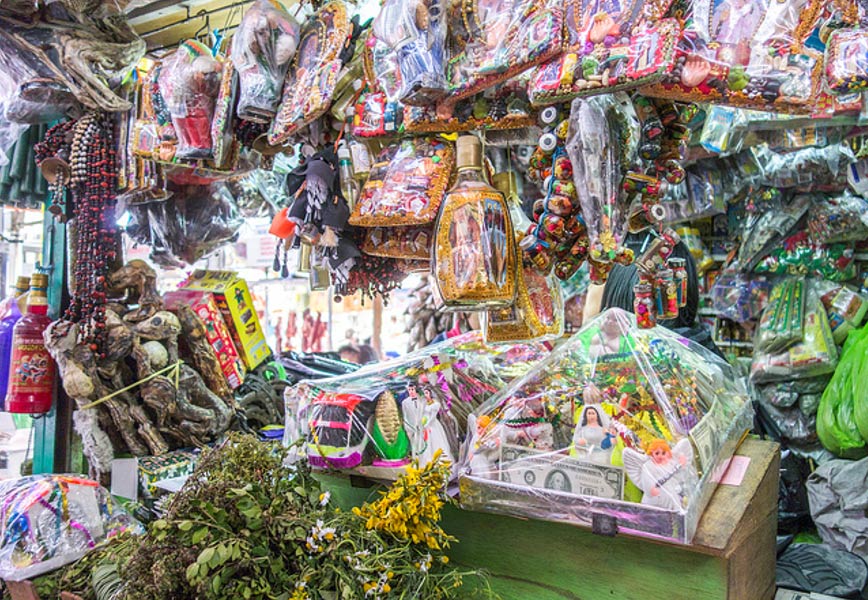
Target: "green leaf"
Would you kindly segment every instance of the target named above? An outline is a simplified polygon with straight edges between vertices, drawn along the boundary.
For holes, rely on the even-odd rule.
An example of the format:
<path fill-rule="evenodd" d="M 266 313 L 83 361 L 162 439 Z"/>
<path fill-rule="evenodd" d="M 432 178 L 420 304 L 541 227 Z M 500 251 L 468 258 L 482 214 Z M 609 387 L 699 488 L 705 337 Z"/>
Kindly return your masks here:
<path fill-rule="evenodd" d="M 199 567 L 199 563 L 192 563 L 187 567 L 186 572 L 186 578 L 191 584 L 194 583 L 198 576 Z"/>
<path fill-rule="evenodd" d="M 181 531 L 188 531 L 193 528 L 193 523 L 190 521 L 181 521 L 178 525 L 178 529 Z"/>
<path fill-rule="evenodd" d="M 218 577 L 214 577 L 211 581 L 211 589 L 213 594 L 216 595 L 218 594 L 222 585 L 222 580 Z"/>
<path fill-rule="evenodd" d="M 251 588 L 247 587 L 246 586 L 243 590 L 242 595 L 245 599 L 245 600 L 249 600 L 252 596 L 252 592 Z"/>
<path fill-rule="evenodd" d="M 193 545 L 197 545 L 204 540 L 207 536 L 209 532 L 208 527 L 204 526 L 194 532 L 191 537 L 191 542 Z"/>
<path fill-rule="evenodd" d="M 203 550 L 199 555 L 197 559 L 197 563 L 204 564 L 208 564 L 213 557 L 215 553 L 215 549 L 212 547 L 208 547 Z"/>
<path fill-rule="evenodd" d="M 296 494 L 302 497 L 307 497 L 307 491 L 304 487 L 300 486 L 296 486 L 293 490 L 295 494 Z"/>

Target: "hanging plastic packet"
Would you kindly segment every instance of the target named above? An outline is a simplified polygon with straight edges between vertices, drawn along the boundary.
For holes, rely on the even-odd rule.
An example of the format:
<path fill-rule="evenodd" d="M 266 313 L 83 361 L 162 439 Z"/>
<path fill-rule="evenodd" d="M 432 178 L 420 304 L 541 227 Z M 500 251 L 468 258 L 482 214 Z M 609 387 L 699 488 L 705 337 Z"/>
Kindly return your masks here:
<path fill-rule="evenodd" d="M 700 136 L 700 144 L 707 151 L 722 155 L 734 154 L 740 152 L 744 141 L 744 137 L 748 130 L 748 123 L 743 110 L 735 108 L 718 106 L 709 106 Z"/>
<path fill-rule="evenodd" d="M 487 310 L 497 308 L 508 308 L 514 302 L 516 291 L 515 243 L 509 210 L 503 195 L 485 182 L 482 175 L 483 161 L 481 141 L 474 136 L 463 136 L 458 139 L 457 158 L 458 175 L 456 184 L 446 195 L 440 209 L 435 228 L 435 243 L 433 257 L 433 270 L 440 293 L 448 310 Z"/>
<path fill-rule="evenodd" d="M 239 118 L 260 123 L 269 123 L 276 113 L 287 72 L 295 55 L 300 33 L 300 24 L 275 0 L 257 0 L 246 11 L 232 39 L 230 58 L 239 75 L 240 91 L 236 112 Z"/>
<path fill-rule="evenodd" d="M 767 307 L 763 313 L 758 326 L 754 345 L 757 352 L 769 354 L 781 352 L 802 340 L 804 335 L 805 283 L 803 279 L 787 279 L 774 287 L 771 293 Z"/>

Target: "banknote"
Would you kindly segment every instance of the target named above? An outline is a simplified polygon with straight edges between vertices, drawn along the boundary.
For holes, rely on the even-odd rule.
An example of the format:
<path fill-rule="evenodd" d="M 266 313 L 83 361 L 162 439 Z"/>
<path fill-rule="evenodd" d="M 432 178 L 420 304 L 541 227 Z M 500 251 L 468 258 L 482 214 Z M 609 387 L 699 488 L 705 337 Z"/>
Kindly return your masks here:
<path fill-rule="evenodd" d="M 505 444 L 501 447 L 500 480 L 530 487 L 574 494 L 585 495 L 619 500 L 623 499 L 624 473 L 623 468 L 580 461 L 565 455 L 548 452 L 542 452 L 529 448 Z"/>

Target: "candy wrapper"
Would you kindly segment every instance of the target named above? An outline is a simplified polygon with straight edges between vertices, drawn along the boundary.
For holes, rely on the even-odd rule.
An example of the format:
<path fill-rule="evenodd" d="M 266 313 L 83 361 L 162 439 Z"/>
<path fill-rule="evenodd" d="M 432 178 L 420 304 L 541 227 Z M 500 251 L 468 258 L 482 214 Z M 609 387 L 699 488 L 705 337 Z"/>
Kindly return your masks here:
<path fill-rule="evenodd" d="M 455 162 L 455 152 L 452 144 L 441 139 L 433 138 L 406 139 L 386 148 L 379 154 L 350 217 L 350 224 L 364 227 L 422 225 L 433 222 L 444 196 Z"/>
<path fill-rule="evenodd" d="M 408 105 L 426 105 L 437 101 L 447 93 L 447 82 L 445 77 L 447 24 L 445 20 L 447 0 L 386 0 L 372 25 L 372 39 L 367 42 L 372 49 L 373 65 L 379 87 L 384 91 L 389 101 L 399 101 Z"/>
<path fill-rule="evenodd" d="M 239 75 L 240 89 L 237 111 L 239 118 L 268 124 L 274 116 L 280 100 L 286 75 L 296 51 L 300 33 L 300 25 L 278 2 L 271 0 L 256 0 L 246 11 L 232 39 L 230 58 Z"/>
<path fill-rule="evenodd" d="M 822 280 L 815 280 L 810 284 L 816 287 L 827 314 L 835 342 L 840 345 L 846 340 L 850 331 L 861 325 L 868 310 L 868 297 L 855 291 L 851 287 Z"/>
<path fill-rule="evenodd" d="M 313 467 L 346 470 L 380 479 L 393 479 L 416 457 L 423 464 L 429 462 L 438 450 L 442 450 L 444 459 L 456 465 L 466 432 L 468 415 L 510 380 L 526 372 L 548 352 L 543 345 L 486 346 L 479 333 L 468 333 L 417 351 L 395 360 L 370 366 L 352 374 L 333 378 L 305 381 L 286 391 L 286 444 L 302 438 L 306 441 L 304 452 Z"/>
<path fill-rule="evenodd" d="M 804 325 L 806 293 L 806 284 L 804 279 L 787 278 L 772 289 L 768 304 L 761 317 L 754 342 L 754 347 L 756 352 L 768 354 L 779 353 L 802 340 L 804 336 Z"/>
<path fill-rule="evenodd" d="M 827 87 L 833 94 L 846 94 L 864 92 L 868 87 L 868 64 L 864 61 L 868 51 L 868 29 L 859 29 L 844 29 L 832 32 L 826 46 L 825 74 Z"/>
<path fill-rule="evenodd" d="M 814 377 L 833 372 L 838 362 L 838 353 L 826 313 L 816 292 L 809 289 L 805 307 L 804 326 L 804 333 L 802 341 L 780 353 L 770 354 L 755 352 L 750 373 L 750 380 L 755 383 L 765 383 L 784 380 Z"/>
<path fill-rule="evenodd" d="M 719 317 L 729 319 L 739 323 L 744 323 L 759 318 L 769 299 L 769 295 L 772 288 L 771 282 L 765 276 L 745 276 L 732 269 L 727 269 L 717 277 L 711 290 L 713 308 Z"/>
<path fill-rule="evenodd" d="M 412 260 L 430 260 L 433 231 L 431 226 L 423 226 L 411 227 L 380 227 L 370 228 L 365 231 L 365 239 L 361 247 L 362 251 L 369 255 Z"/>
<path fill-rule="evenodd" d="M 685 101 L 720 103 L 778 111 L 782 110 L 810 112 L 812 102 L 821 89 L 822 55 L 803 44 L 814 28 L 822 3 L 817 0 L 786 0 L 771 2 L 763 0 L 695 0 L 689 3 L 679 3 L 674 10 L 685 24 L 676 53 L 676 65 L 661 82 L 641 89 L 643 94 Z"/>
<path fill-rule="evenodd" d="M 754 267 L 754 272 L 777 275 L 809 275 L 839 282 L 855 279 L 857 273 L 852 246 L 843 243 L 814 245 L 810 242 L 807 232 L 802 231 L 785 239 Z"/>
<path fill-rule="evenodd" d="M 811 241 L 816 244 L 863 240 L 868 238 L 868 201 L 858 196 L 846 194 L 841 196 L 828 198 L 815 202 L 809 210 L 807 224 Z"/>
<path fill-rule="evenodd" d="M 395 134 L 400 131 L 404 112 L 404 107 L 397 102 L 388 100 L 384 92 L 365 91 L 359 98 L 354 107 L 352 132 L 354 137 L 360 138 L 377 137 Z"/>
<path fill-rule="evenodd" d="M 663 18 L 672 0 L 653 0 L 642 2 L 603 2 L 582 0 L 575 2 L 567 2 L 565 11 L 567 47 L 564 53 L 534 70 L 529 86 L 529 95 L 534 105 L 554 104 L 571 100 L 575 97 L 630 89 L 658 81 L 674 67 L 676 42 L 682 29 L 677 19 Z"/>
<path fill-rule="evenodd" d="M 278 145 L 286 141 L 301 128 L 322 116 L 328 109 L 335 94 L 342 65 L 341 55 L 350 39 L 353 29 L 349 18 L 346 4 L 341 0 L 335 0 L 324 5 L 303 25 L 296 55 L 285 82 L 281 102 L 268 133 L 268 143 Z"/>
<path fill-rule="evenodd" d="M 212 157 L 211 124 L 221 81 L 222 63 L 212 56 L 209 48 L 195 40 L 187 40 L 168 58 L 163 63 L 163 70 L 159 78 L 159 86 L 160 92 L 167 106 L 178 142 L 174 157 L 182 159 L 207 159 Z"/>
<path fill-rule="evenodd" d="M 475 412 L 460 476 L 461 503 L 465 508 L 590 526 L 605 517 L 619 532 L 682 543 L 690 542 L 704 508 L 714 490 L 713 473 L 732 455 L 743 433 L 751 427 L 752 413 L 745 388 L 726 363 L 700 347 L 662 327 L 639 329 L 632 314 L 611 308 L 594 319 L 525 376 L 516 381 Z"/>
<path fill-rule="evenodd" d="M 572 103 L 566 148 L 570 160 L 576 189 L 590 240 L 589 259 L 592 266 L 592 280 L 604 282 L 613 261 L 628 264 L 632 261 L 632 252 L 622 245 L 626 230 L 626 207 L 621 186 L 624 174 L 624 165 L 633 162 L 639 135 L 638 121 L 631 104 L 622 97 L 606 95 L 587 99 L 578 98 Z"/>
<path fill-rule="evenodd" d="M 19 581 L 35 577 L 76 561 L 101 543 L 125 532 L 141 535 L 145 529 L 121 507 L 115 506 L 109 493 L 96 482 L 72 475 L 37 475 L 0 483 L 0 498 L 4 499 L 0 517 L 0 575 L 4 580 Z"/>
<path fill-rule="evenodd" d="M 450 93 L 444 103 L 451 104 L 491 87 L 555 56 L 562 51 L 564 20 L 564 3 L 559 0 L 472 0 L 461 2 L 451 2 L 449 10 L 450 29 L 447 44 L 449 55 L 446 73 Z"/>

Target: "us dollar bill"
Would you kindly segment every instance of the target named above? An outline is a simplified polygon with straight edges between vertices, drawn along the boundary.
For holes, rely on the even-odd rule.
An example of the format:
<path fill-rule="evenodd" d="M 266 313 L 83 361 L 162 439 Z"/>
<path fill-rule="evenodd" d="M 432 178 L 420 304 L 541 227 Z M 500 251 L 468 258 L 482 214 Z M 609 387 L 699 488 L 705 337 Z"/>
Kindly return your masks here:
<path fill-rule="evenodd" d="M 569 456 L 548 452 L 543 452 L 525 447 L 503 444 L 501 448 L 501 457 L 499 473 L 501 481 L 529 487 L 566 493 L 622 500 L 625 474 L 622 468 L 609 465 L 603 465 L 577 460 Z"/>

